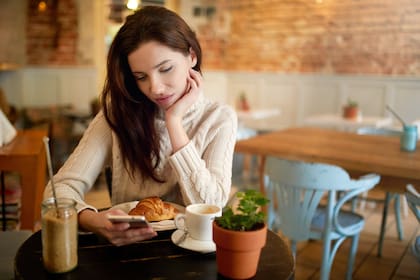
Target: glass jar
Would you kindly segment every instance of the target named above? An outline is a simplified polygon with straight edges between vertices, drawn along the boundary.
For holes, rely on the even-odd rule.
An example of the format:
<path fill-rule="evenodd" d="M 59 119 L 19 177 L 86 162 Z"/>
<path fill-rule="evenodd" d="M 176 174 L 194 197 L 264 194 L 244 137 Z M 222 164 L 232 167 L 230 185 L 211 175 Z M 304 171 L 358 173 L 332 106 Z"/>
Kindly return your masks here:
<path fill-rule="evenodd" d="M 404 125 L 403 129 L 403 133 L 401 135 L 400 142 L 400 146 L 401 150 L 410 152 L 416 150 L 416 145 L 418 137 L 417 132 L 417 126 L 415 125 Z"/>
<path fill-rule="evenodd" d="M 77 220 L 76 203 L 73 199 L 59 198 L 57 200 L 57 209 L 53 198 L 50 198 L 42 202 L 42 253 L 44 266 L 46 270 L 52 273 L 62 273 L 67 272 L 75 268 L 78 262 L 77 249 L 78 227 Z"/>

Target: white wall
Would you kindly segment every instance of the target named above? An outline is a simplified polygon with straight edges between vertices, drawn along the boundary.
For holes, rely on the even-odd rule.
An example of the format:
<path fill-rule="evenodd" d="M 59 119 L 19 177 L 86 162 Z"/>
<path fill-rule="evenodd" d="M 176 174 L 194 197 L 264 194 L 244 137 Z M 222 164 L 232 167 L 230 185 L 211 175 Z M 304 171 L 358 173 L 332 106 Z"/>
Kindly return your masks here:
<path fill-rule="evenodd" d="M 90 101 L 98 95 L 97 86 L 97 72 L 95 68 L 91 67 L 39 67 L 29 68 L 29 67 L 14 71 L 0 73 L 0 86 L 4 91 L 9 102 L 19 108 L 34 106 L 44 106 L 72 104 L 78 110 L 88 112 L 90 109 Z"/>
<path fill-rule="evenodd" d="M 228 100 L 229 96 L 227 90 L 228 86 L 228 82 L 226 73 L 222 72 L 212 72 L 211 71 L 203 73 L 204 87 L 204 93 L 206 97 L 214 101 L 225 103 L 229 103 Z"/>
<path fill-rule="evenodd" d="M 390 104 L 408 123 L 420 118 L 420 79 L 405 77 L 386 77 L 366 76 L 310 75 L 267 73 L 248 73 L 236 72 L 208 71 L 203 73 L 204 79 L 204 91 L 206 96 L 213 100 L 229 104 L 234 107 L 241 93 L 245 93 L 250 103 L 252 109 L 279 109 L 282 114 L 263 121 L 259 121 L 253 124 L 269 129 L 279 129 L 294 125 L 301 125 L 306 117 L 317 114 L 332 113 L 340 114 L 342 106 L 350 98 L 357 101 L 361 108 L 363 116 L 392 116 L 385 108 L 386 104 Z M 97 77 L 97 70 L 92 67 L 49 67 L 37 68 L 33 67 L 0 74 L 0 87 L 4 90 L 9 101 L 19 107 L 28 106 L 42 106 L 58 104 L 72 104 L 79 110 L 89 110 L 89 101 L 99 94 L 96 83 Z"/>
<path fill-rule="evenodd" d="M 269 129 L 279 129 L 294 125 L 302 125 L 304 119 L 311 115 L 332 113 L 341 114 L 341 108 L 349 98 L 358 102 L 361 108 L 363 116 L 392 116 L 385 108 L 387 104 L 394 108 L 408 123 L 420 118 L 420 79 L 408 77 L 349 76 L 309 74 L 308 75 L 292 74 L 268 73 L 212 72 L 212 75 L 207 78 L 206 83 L 212 84 L 212 88 L 224 84 L 218 83 L 220 76 L 225 76 L 226 82 L 226 96 L 218 98 L 233 106 L 241 93 L 245 93 L 253 109 L 271 109 L 276 108 L 282 111 L 280 115 L 264 121 L 260 121 L 260 125 Z M 207 95 L 213 94 L 207 91 Z"/>

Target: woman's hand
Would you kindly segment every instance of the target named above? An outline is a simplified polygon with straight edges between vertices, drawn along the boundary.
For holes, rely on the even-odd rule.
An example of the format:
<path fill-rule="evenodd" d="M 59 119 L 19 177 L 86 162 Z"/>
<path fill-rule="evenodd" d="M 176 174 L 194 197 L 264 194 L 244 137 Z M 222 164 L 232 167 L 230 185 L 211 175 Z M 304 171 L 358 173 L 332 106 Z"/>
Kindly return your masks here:
<path fill-rule="evenodd" d="M 110 210 L 98 212 L 98 213 L 88 209 L 86 209 L 79 213 L 79 226 L 84 229 L 105 237 L 109 242 L 117 246 L 121 246 L 155 237 L 157 234 L 151 227 L 145 228 L 130 228 L 129 223 L 113 223 L 108 220 L 108 215 L 126 215 L 126 213 L 119 209 L 115 210 Z"/>
<path fill-rule="evenodd" d="M 189 76 L 187 79 L 187 88 L 185 93 L 172 105 L 166 110 L 165 115 L 167 120 L 172 117 L 182 119 L 186 112 L 190 107 L 198 98 L 201 93 L 202 89 L 202 77 L 200 73 L 191 68 L 189 71 Z"/>
<path fill-rule="evenodd" d="M 201 93 L 202 89 L 202 78 L 200 73 L 190 68 L 189 73 L 190 75 L 187 79 L 187 83 L 188 85 L 186 91 L 183 96 L 176 101 L 173 105 L 169 107 L 165 113 L 165 119 L 172 147 L 174 153 L 186 145 L 190 140 L 187 135 L 185 130 L 182 125 L 182 118 L 190 107 L 198 98 Z"/>

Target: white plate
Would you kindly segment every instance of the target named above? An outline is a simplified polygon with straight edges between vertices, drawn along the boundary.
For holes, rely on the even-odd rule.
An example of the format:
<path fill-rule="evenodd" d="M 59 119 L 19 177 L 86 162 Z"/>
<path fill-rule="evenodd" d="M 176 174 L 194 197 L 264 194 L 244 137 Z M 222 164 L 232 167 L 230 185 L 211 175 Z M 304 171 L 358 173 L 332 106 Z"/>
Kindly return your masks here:
<path fill-rule="evenodd" d="M 164 221 L 156 222 L 150 222 L 150 223 L 152 227 L 155 231 L 160 231 L 176 229 L 175 224 L 173 220 L 162 220 Z M 119 209 L 123 211 L 128 214 L 128 212 L 132 209 L 137 205 L 138 201 L 133 201 L 129 202 L 123 203 L 115 205 L 110 209 Z M 182 206 L 174 203 L 169 202 L 165 202 L 170 204 L 181 213 L 185 213 L 185 207 Z"/>
<path fill-rule="evenodd" d="M 173 243 L 182 248 L 186 249 L 203 253 L 208 253 L 217 251 L 216 250 L 216 246 L 214 242 L 212 241 L 201 241 L 194 239 L 189 236 L 187 236 L 185 240 L 177 245 L 176 243 L 182 236 L 184 234 L 184 230 L 177 230 L 171 235 L 171 239 Z"/>

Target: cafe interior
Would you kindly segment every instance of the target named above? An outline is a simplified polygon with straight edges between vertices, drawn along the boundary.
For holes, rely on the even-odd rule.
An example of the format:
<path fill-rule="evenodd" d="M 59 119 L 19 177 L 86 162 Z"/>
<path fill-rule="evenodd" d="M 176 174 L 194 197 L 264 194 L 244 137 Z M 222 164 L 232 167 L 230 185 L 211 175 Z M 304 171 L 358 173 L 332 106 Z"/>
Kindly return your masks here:
<path fill-rule="evenodd" d="M 29 190 L 39 185 L 42 191 L 49 179 L 48 166 L 55 172 L 63 165 L 99 109 L 98 99 L 105 79 L 106 55 L 111 42 L 126 16 L 147 5 L 164 6 L 180 15 L 194 29 L 203 51 L 204 95 L 212 101 L 228 104 L 236 111 L 238 118 L 237 142 L 232 165 L 232 190 L 258 189 L 266 193 L 271 202 L 267 210 L 269 229 L 285 240 L 294 241 L 293 230 L 285 230 L 287 223 L 280 212 L 281 198 L 269 187 L 276 176 L 267 174 L 274 165 L 281 166 L 273 157 L 304 162 L 335 164 L 352 174 L 376 173 L 382 178 L 379 184 L 359 194 L 342 207 L 358 213 L 364 219 L 351 274 L 352 279 L 420 279 L 420 217 L 417 208 L 406 196 L 410 191 L 416 195 L 414 201 L 420 202 L 420 150 L 418 139 L 420 128 L 420 1 L 346 0 L 234 0 L 0 0 L 0 9 L 0 162 L 2 193 L 0 248 L 0 279 L 12 279 L 14 274 L 14 258 L 19 248 L 32 234 L 40 229 L 40 194 Z M 330 267 L 329 279 L 344 279 L 348 268 L 348 256 L 353 246 L 348 238 L 341 245 L 328 265 L 322 259 L 325 242 L 308 238 L 297 243 L 293 273 L 294 279 L 320 279 L 325 266 Z M 42 136 L 48 136 L 51 159 L 50 167 L 44 155 L 25 155 L 26 147 L 13 155 L 10 148 L 23 131 L 36 130 L 39 134 L 25 140 L 35 149 L 42 150 Z M 111 207 L 108 172 L 106 168 L 93 187 L 85 199 L 100 209 Z M 363 138 L 370 144 L 362 147 Z"/>

